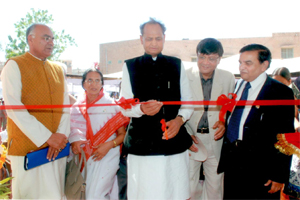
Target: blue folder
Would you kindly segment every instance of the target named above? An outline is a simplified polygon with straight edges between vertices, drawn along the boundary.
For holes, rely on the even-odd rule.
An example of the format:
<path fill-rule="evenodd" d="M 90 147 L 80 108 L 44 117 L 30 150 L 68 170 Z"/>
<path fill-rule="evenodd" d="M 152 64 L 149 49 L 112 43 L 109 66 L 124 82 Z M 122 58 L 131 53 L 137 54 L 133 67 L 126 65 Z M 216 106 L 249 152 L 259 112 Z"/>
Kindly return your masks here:
<path fill-rule="evenodd" d="M 24 160 L 24 166 L 25 170 L 28 170 L 39 166 L 53 161 L 53 159 L 50 161 L 46 158 L 49 147 L 48 147 L 35 151 L 27 153 Z M 55 159 L 56 160 L 64 157 L 69 155 L 70 147 L 70 143 L 68 142 L 66 146 L 58 155 Z"/>

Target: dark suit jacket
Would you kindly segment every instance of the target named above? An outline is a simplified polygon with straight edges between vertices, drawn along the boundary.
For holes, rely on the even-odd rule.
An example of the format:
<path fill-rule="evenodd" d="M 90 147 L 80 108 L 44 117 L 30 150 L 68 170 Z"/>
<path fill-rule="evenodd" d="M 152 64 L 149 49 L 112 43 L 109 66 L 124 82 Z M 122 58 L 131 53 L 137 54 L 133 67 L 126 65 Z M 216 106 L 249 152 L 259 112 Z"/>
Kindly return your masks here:
<path fill-rule="evenodd" d="M 235 176 L 236 180 L 240 179 L 242 181 L 247 181 L 252 186 L 256 184 L 263 184 L 270 180 L 281 183 L 287 182 L 289 177 L 290 156 L 287 156 L 279 152 L 274 146 L 277 141 L 276 137 L 278 133 L 290 133 L 294 132 L 294 106 L 283 106 L 252 106 L 244 125 L 244 131 L 243 140 L 240 147 L 236 148 L 227 138 L 225 133 L 218 170 L 218 172 L 225 172 L 225 180 L 226 178 L 226 173 Z M 292 90 L 286 86 L 268 77 L 258 95 L 257 100 L 275 100 L 294 99 Z M 242 182 L 237 181 L 236 185 Z M 225 186 L 225 195 L 226 193 L 226 184 Z"/>

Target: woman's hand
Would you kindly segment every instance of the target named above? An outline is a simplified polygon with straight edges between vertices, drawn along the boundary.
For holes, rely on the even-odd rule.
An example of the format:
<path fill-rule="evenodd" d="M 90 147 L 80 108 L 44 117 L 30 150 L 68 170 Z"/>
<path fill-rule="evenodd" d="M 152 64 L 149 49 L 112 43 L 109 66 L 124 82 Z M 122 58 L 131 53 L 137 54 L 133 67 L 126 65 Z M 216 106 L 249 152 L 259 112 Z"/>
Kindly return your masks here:
<path fill-rule="evenodd" d="M 111 149 L 119 145 L 123 142 L 125 135 L 126 131 L 124 125 L 117 130 L 117 135 L 118 135 L 114 140 L 103 143 L 96 146 L 93 146 L 94 149 L 96 149 L 92 154 L 92 158 L 94 161 L 98 161 L 102 159 L 109 151 Z"/>
<path fill-rule="evenodd" d="M 113 141 L 110 141 L 103 143 L 93 147 L 95 149 L 96 149 L 92 154 L 92 159 L 95 161 L 99 161 L 108 153 L 110 149 L 114 147 L 114 143 Z"/>
<path fill-rule="evenodd" d="M 86 144 L 90 142 L 88 141 L 78 141 L 71 143 L 72 150 L 75 155 L 79 153 L 81 153 L 81 147 L 79 147 L 83 144 Z"/>

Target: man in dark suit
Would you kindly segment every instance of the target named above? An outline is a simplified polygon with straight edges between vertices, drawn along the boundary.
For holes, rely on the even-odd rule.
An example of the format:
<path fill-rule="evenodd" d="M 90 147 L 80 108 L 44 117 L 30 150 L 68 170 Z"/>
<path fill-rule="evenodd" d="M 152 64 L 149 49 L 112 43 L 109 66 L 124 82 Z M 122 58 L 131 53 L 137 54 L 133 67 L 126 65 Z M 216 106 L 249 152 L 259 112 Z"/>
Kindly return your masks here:
<path fill-rule="evenodd" d="M 274 146 L 277 140 L 277 133 L 290 133 L 294 132 L 293 121 L 294 123 L 294 106 L 286 106 L 280 105 L 274 106 L 255 105 L 251 106 L 236 106 L 228 119 L 228 123 L 221 154 L 218 172 L 224 172 L 224 199 L 280 199 L 280 190 L 289 177 L 289 169 L 291 158 L 279 152 Z M 271 104 L 273 100 L 293 100 L 293 93 L 291 89 L 267 76 L 265 72 L 269 66 L 271 61 L 271 52 L 265 46 L 257 44 L 253 44 L 243 47 L 240 51 L 239 67 L 242 80 L 237 82 L 235 92 L 237 95 L 237 100 L 268 100 Z"/>

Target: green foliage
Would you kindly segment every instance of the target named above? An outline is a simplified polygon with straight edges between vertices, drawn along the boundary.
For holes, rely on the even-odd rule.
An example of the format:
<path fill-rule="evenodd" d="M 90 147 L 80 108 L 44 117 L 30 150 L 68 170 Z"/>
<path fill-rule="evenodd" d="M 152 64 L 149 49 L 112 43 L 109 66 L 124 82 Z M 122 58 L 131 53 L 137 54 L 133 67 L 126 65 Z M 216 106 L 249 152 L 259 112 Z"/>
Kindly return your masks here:
<path fill-rule="evenodd" d="M 0 181 L 0 199 L 9 199 L 9 195 L 11 192 L 10 188 L 10 184 L 9 182 L 12 178 L 13 177 L 10 177 L 6 178 Z"/>
<path fill-rule="evenodd" d="M 26 41 L 26 30 L 31 24 L 36 23 L 41 23 L 50 26 L 53 22 L 54 20 L 51 14 L 49 16 L 47 10 L 41 10 L 35 11 L 32 7 L 31 9 L 31 13 L 28 12 L 25 18 L 20 18 L 22 19 L 18 22 L 14 24 L 16 29 L 17 37 L 17 39 L 15 39 L 10 36 L 8 36 L 9 42 L 9 44 L 7 45 L 5 50 L 7 59 L 11 58 L 11 57 L 24 54 L 25 52 L 29 50 L 29 48 Z M 61 54 L 65 51 L 68 46 L 73 46 L 73 45 L 77 46 L 74 39 L 68 34 L 65 34 L 63 29 L 61 32 L 55 31 L 52 30 L 53 33 L 55 38 L 55 43 L 53 52 L 51 57 L 47 59 L 54 60 L 58 60 Z"/>

